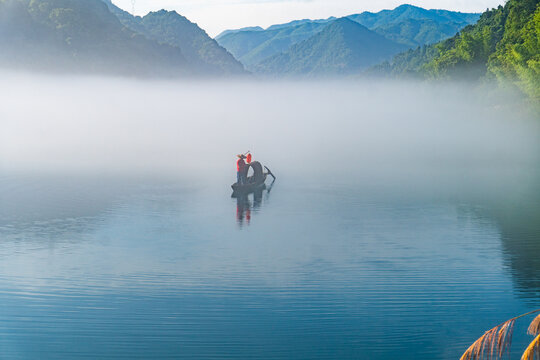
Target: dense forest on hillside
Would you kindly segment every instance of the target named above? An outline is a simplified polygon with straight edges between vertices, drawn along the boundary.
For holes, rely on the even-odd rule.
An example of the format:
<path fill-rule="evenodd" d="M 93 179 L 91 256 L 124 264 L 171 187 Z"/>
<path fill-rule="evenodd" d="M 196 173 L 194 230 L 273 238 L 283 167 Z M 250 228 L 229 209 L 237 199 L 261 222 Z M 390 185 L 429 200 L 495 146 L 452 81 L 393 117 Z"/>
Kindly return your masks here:
<path fill-rule="evenodd" d="M 0 65 L 22 69 L 96 72 L 105 73 L 153 75 L 165 73 L 179 75 L 184 75 L 191 69 L 180 49 L 157 43 L 124 28 L 103 2 L 98 0 L 0 0 L 0 45 L 3 50 L 0 54 Z"/>
<path fill-rule="evenodd" d="M 175 12 L 163 11 L 149 14 L 143 18 L 132 16 L 114 7 L 110 1 L 94 0 L 0 0 L 0 66 L 13 69 L 63 72 L 94 73 L 135 76 L 183 77 L 194 75 L 201 76 L 233 74 L 245 74 L 243 67 L 233 56 L 220 46 L 195 24 Z M 135 26 L 123 23 L 130 19 Z M 117 9 L 117 14 L 113 13 L 111 9 Z"/>
<path fill-rule="evenodd" d="M 102 0 L 106 2 L 111 12 L 117 16 L 121 23 L 129 29 L 146 37 L 163 44 L 167 44 L 181 49 L 183 54 L 190 64 L 197 67 L 203 72 L 207 74 L 241 74 L 245 73 L 243 65 L 239 62 L 226 50 L 222 47 L 213 39 L 208 36 L 206 32 L 197 25 L 175 11 L 170 11 L 162 10 L 155 12 L 151 12 L 143 17 L 134 16 L 116 6 L 109 0 Z"/>
<path fill-rule="evenodd" d="M 388 73 L 400 76 L 404 74 L 434 79 L 460 79 L 477 80 L 483 78 L 492 78 L 512 83 L 529 96 L 536 101 L 540 101 L 540 0 L 509 0 L 505 5 L 484 12 L 477 24 L 466 27 L 456 36 L 436 44 L 422 47 L 400 54 L 393 59 L 392 63 L 385 63 L 372 70 L 377 73 Z"/>

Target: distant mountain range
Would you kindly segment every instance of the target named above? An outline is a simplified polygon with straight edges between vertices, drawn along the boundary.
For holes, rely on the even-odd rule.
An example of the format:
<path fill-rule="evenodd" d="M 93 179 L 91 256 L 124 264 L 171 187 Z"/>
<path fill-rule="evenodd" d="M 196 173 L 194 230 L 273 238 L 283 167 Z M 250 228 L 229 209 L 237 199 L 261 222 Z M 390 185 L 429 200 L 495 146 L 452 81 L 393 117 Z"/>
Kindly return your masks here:
<path fill-rule="evenodd" d="M 183 77 L 192 75 L 213 76 L 247 74 L 244 68 L 256 73 L 274 76 L 322 76 L 358 73 L 407 49 L 436 42 L 451 36 L 468 24 L 475 22 L 480 15 L 438 10 L 427 10 L 409 5 L 402 5 L 393 10 L 386 10 L 376 13 L 365 12 L 338 19 L 333 17 L 319 20 L 304 19 L 271 26 L 266 29 L 255 27 L 226 31 L 213 40 L 198 26 L 174 11 L 152 12 L 143 17 L 134 16 L 120 9 L 109 0 L 0 0 L 0 66 L 24 69 L 101 73 L 144 76 Z"/>
<path fill-rule="evenodd" d="M 146 76 L 174 76 L 240 74 L 245 73 L 243 66 L 196 25 L 174 12 L 161 11 L 147 15 L 143 18 L 135 17 L 119 9 L 108 0 L 0 0 L 0 65 L 5 67 L 36 70 L 101 73 Z"/>
<path fill-rule="evenodd" d="M 402 5 L 393 10 L 386 10 L 376 13 L 366 12 L 345 17 L 392 41 L 386 43 L 395 51 L 404 47 L 396 47 L 394 42 L 410 48 L 439 41 L 452 36 L 464 27 L 477 21 L 481 14 L 455 12 L 443 10 L 427 10 L 419 7 L 408 5 Z M 225 31 L 216 37 L 217 42 L 230 52 L 250 70 L 267 72 L 269 63 L 278 64 L 270 59 L 282 53 L 285 57 L 294 58 L 294 54 L 284 55 L 293 50 L 292 46 L 298 44 L 315 36 L 336 21 L 340 19 L 332 18 L 317 20 L 297 20 L 289 23 L 271 26 L 265 30 L 259 27 Z M 298 66 L 290 65 L 285 72 Z M 376 60 L 379 56 L 372 56 L 371 60 Z M 317 39 L 313 39 L 309 43 L 315 43 Z M 348 50 L 341 48 L 340 53 Z M 278 67 L 272 67 L 276 72 Z M 308 46 L 304 43 L 302 47 Z M 364 31 L 362 36 L 366 36 Z"/>
<path fill-rule="evenodd" d="M 325 26 L 323 30 L 308 39 L 295 44 L 285 53 L 281 53 L 270 57 L 256 65 L 254 69 L 257 73 L 301 76 L 306 75 L 342 75 L 354 73 L 373 64 L 378 63 L 407 48 L 407 46 L 392 41 L 368 29 L 364 26 L 347 18 L 342 18 L 334 21 Z"/>
<path fill-rule="evenodd" d="M 253 66 L 259 63 L 267 58 L 288 50 L 291 46 L 309 38 L 321 31 L 329 23 L 325 22 L 317 22 L 307 21 L 296 25 L 277 27 L 272 27 L 265 31 L 258 30 L 240 31 L 231 33 L 220 38 L 216 38 L 218 42 L 230 52 L 249 69 L 253 71 Z"/>
<path fill-rule="evenodd" d="M 243 64 L 251 71 L 268 76 L 327 76 L 356 74 L 362 72 L 387 76 L 411 76 L 435 79 L 495 79 L 513 84 L 536 102 L 540 104 L 540 0 L 508 0 L 505 5 L 479 15 L 439 10 L 426 10 L 409 4 L 376 13 L 367 12 L 338 19 L 300 20 L 263 29 L 259 27 L 229 30 L 212 39 L 198 26 L 174 11 L 152 12 L 143 17 L 135 17 L 113 5 L 110 0 L 0 0 L 0 67 L 13 69 L 160 77 L 215 76 L 247 74 Z"/>

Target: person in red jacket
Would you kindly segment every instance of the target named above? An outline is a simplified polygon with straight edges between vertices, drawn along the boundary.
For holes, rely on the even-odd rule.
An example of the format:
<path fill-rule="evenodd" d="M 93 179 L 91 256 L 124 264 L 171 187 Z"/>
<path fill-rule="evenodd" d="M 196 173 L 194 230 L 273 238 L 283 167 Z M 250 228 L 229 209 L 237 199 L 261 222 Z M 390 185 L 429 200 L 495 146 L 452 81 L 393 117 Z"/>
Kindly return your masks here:
<path fill-rule="evenodd" d="M 237 166 L 237 183 L 241 185 L 245 184 L 246 172 L 246 162 L 243 160 L 247 157 L 244 155 L 238 155 Z"/>

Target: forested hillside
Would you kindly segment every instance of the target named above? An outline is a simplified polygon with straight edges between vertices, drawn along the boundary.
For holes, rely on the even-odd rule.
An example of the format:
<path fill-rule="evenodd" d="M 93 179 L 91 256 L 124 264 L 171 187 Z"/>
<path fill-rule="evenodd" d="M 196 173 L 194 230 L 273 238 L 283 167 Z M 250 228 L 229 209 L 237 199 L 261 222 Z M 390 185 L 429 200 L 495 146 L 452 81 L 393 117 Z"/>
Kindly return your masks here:
<path fill-rule="evenodd" d="M 77 71 L 107 73 L 151 75 L 161 74 L 184 75 L 192 70 L 179 48 L 160 44 L 126 29 L 100 0 L 0 0 L 0 45 L 3 50 L 0 54 L 0 65 L 24 69 L 64 71 Z"/>
<path fill-rule="evenodd" d="M 190 75 L 200 76 L 244 73 L 243 66 L 196 25 L 174 12 L 165 12 L 153 13 L 137 20 L 127 13 L 113 14 L 106 3 L 101 0 L 0 0 L 0 66 L 6 68 L 28 70 L 109 74 L 135 76 L 149 76 L 182 77 Z M 132 18 L 136 26 L 125 26 L 121 21 Z"/>
<path fill-rule="evenodd" d="M 151 12 L 143 17 L 135 17 L 114 5 L 108 0 L 103 0 L 108 4 L 109 8 L 118 18 L 123 25 L 132 30 L 158 42 L 170 45 L 181 49 L 183 54 L 190 63 L 207 73 L 222 74 L 220 73 L 233 74 L 239 74 L 244 73 L 243 65 L 234 58 L 227 50 L 222 47 L 203 30 L 196 24 L 174 11 L 168 11 L 162 10 L 155 12 Z"/>
<path fill-rule="evenodd" d="M 484 12 L 477 24 L 467 27 L 454 37 L 431 46 L 422 47 L 397 55 L 392 62 L 377 67 L 376 72 L 385 72 L 397 75 L 406 74 L 429 78 L 464 79 L 496 78 L 501 81 L 512 83 L 536 101 L 540 101 L 540 0 L 509 0 L 506 5 Z"/>

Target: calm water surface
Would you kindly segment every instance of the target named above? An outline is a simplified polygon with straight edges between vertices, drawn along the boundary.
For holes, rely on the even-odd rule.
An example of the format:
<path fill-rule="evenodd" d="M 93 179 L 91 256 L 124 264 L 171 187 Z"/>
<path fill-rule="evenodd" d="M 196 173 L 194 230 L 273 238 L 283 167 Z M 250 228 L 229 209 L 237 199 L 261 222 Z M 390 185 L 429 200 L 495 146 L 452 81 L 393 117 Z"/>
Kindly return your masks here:
<path fill-rule="evenodd" d="M 183 139 L 199 133 L 199 145 L 166 145 L 174 125 L 137 120 L 129 132 L 137 140 L 117 148 L 133 150 L 148 130 L 154 137 L 147 142 L 168 151 L 175 149 L 174 163 L 183 171 L 145 174 L 63 170 L 47 142 L 31 152 L 40 131 L 23 141 L 21 147 L 4 142 L 3 172 L 0 177 L 0 357 L 4 359 L 149 358 L 222 359 L 457 359 L 470 344 L 487 329 L 517 314 L 540 307 L 540 180 L 535 162 L 517 163 L 506 141 L 470 144 L 471 130 L 448 141 L 452 127 L 435 126 L 405 147 L 408 153 L 430 155 L 421 165 L 404 162 L 399 153 L 373 140 L 375 123 L 381 131 L 393 130 L 392 143 L 407 144 L 410 138 L 398 136 L 401 130 L 384 121 L 385 116 L 401 120 L 387 108 L 380 110 L 380 118 L 354 134 L 368 132 L 363 141 L 349 142 L 356 115 L 344 116 L 337 128 L 316 117 L 321 108 L 304 115 L 311 121 L 295 129 L 282 123 L 294 123 L 282 113 L 270 127 L 266 114 L 257 126 L 267 129 L 255 154 L 279 176 L 271 191 L 243 203 L 231 198 L 229 184 L 234 180 L 234 137 L 223 144 L 224 153 L 207 148 L 218 135 L 202 131 L 205 122 L 177 135 Z M 34 156 L 55 170 L 31 169 L 11 170 L 12 163 L 23 163 Z M 516 359 L 529 338 L 524 334 L 526 323 L 517 325 L 512 354 Z M 99 143 L 97 159 L 105 147 L 114 148 L 114 142 L 92 137 L 92 126 L 78 140 Z M 80 141 L 67 141 L 65 157 L 82 155 Z M 207 168 L 184 161 L 186 152 L 210 161 Z M 11 125 L 3 126 L 13 132 L 27 110 L 19 107 Z M 356 96 L 343 100 L 347 114 L 355 114 Z M 418 112 L 417 103 L 398 112 L 409 117 Z M 235 113 L 232 94 L 225 102 L 225 112 Z M 142 164 L 154 163 L 141 152 L 134 157 Z M 291 147 L 300 137 L 309 151 Z M 454 156 L 440 149 L 446 147 L 463 151 Z M 499 136 L 505 139 L 521 132 L 503 131 Z M 157 139 L 154 126 L 167 129 Z M 125 116 L 134 118 L 141 109 L 135 108 Z M 386 152 L 393 152 L 397 159 L 389 162 Z M 114 101 L 114 90 L 104 94 Z M 153 105 L 163 105 L 156 94 Z M 509 162 L 492 163 L 508 156 Z M 18 130 L 20 139 L 28 130 Z M 121 137 L 123 130 L 109 137 Z"/>
<path fill-rule="evenodd" d="M 529 285 L 527 281 L 538 279 L 538 222 L 529 230 L 501 220 L 483 207 L 426 198 L 405 197 L 399 198 L 365 193 L 355 187 L 299 188 L 280 180 L 255 208 L 253 202 L 238 205 L 225 186 L 204 186 L 187 188 L 172 182 L 130 182 L 120 179 L 104 181 L 3 178 L 0 266 L 0 349 L 3 358 L 367 358 L 456 359 L 470 341 L 495 322 L 538 305 L 538 282 Z M 528 339 L 517 336 L 516 347 Z M 538 220 L 538 211 L 528 215 Z"/>

